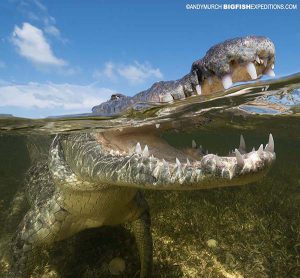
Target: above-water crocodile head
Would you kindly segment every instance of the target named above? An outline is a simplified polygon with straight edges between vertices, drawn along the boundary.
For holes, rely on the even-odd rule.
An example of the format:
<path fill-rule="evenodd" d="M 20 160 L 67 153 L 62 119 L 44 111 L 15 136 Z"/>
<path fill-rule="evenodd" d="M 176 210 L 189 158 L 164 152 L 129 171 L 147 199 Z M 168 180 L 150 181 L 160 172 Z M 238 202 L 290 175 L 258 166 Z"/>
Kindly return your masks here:
<path fill-rule="evenodd" d="M 212 93 L 217 90 L 228 89 L 235 82 L 242 82 L 256 79 L 264 75 L 275 76 L 274 70 L 275 56 L 275 48 L 273 42 L 268 38 L 260 36 L 248 36 L 248 37 L 232 39 L 216 45 L 209 49 L 203 58 L 193 63 L 191 71 L 196 73 L 199 84 L 202 89 L 202 93 L 207 94 Z"/>
<path fill-rule="evenodd" d="M 145 107 L 149 107 L 152 103 L 162 103 L 164 104 L 196 95 L 211 95 L 217 92 L 227 90 L 235 83 L 255 80 L 264 75 L 275 76 L 274 70 L 275 56 L 275 48 L 273 43 L 269 38 L 261 36 L 247 36 L 247 37 L 231 39 L 218 44 L 209 49 L 204 57 L 194 62 L 189 73 L 184 76 L 180 79 L 173 81 L 160 81 L 153 84 L 150 88 L 139 93 L 131 97 L 120 94 L 116 94 L 112 95 L 111 99 L 92 108 L 93 115 L 110 116 L 121 114 L 130 110 L 141 109 Z"/>
<path fill-rule="evenodd" d="M 246 149 L 245 139 L 241 137 L 239 146 L 227 156 L 220 156 L 201 152 L 194 141 L 191 147 L 184 150 L 179 150 L 169 144 L 161 138 L 159 133 L 154 129 L 136 127 L 117 131 L 107 131 L 97 135 L 97 139 L 103 148 L 105 155 L 111 158 L 107 160 L 112 165 L 118 165 L 112 177 L 122 183 L 130 183 L 137 186 L 157 185 L 158 189 L 171 188 L 204 188 L 245 184 L 255 181 L 265 174 L 275 158 L 273 135 L 269 135 L 268 143 L 250 151 Z M 110 100 L 93 108 L 95 114 L 109 116 L 119 114 L 140 107 L 139 103 L 162 103 L 171 102 L 191 97 L 195 95 L 210 95 L 216 92 L 230 88 L 234 82 L 243 82 L 257 79 L 264 75 L 274 76 L 275 50 L 274 44 L 269 38 L 260 36 L 249 36 L 241 38 L 235 38 L 218 44 L 209 49 L 203 58 L 194 62 L 189 73 L 182 78 L 175 81 L 163 81 L 155 83 L 152 87 L 131 97 L 120 94 L 113 95 Z M 113 160 L 119 161 L 116 164 L 112 163 Z"/>

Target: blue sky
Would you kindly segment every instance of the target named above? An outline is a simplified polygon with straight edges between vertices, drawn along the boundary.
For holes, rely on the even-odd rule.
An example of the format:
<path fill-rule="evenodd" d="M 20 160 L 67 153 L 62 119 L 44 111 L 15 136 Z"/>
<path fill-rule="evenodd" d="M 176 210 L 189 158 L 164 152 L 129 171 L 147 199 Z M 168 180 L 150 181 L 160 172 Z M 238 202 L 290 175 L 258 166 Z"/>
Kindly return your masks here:
<path fill-rule="evenodd" d="M 91 0 L 87 1 L 57 0 L 46 1 L 38 0 L 2 0 L 0 4 L 0 113 L 10 113 L 15 115 L 34 118 L 52 115 L 90 112 L 92 107 L 109 98 L 111 94 L 116 92 L 132 95 L 151 86 L 155 81 L 177 79 L 188 73 L 193 61 L 204 56 L 206 51 L 214 44 L 230 38 L 255 34 L 268 36 L 275 42 L 277 55 L 275 69 L 277 76 L 282 76 L 300 71 L 300 7 L 296 10 L 233 10 L 186 10 L 186 3 L 252 3 L 245 1 L 160 1 L 109 1 Z M 260 3 L 298 3 L 294 0 L 264 1 Z"/>

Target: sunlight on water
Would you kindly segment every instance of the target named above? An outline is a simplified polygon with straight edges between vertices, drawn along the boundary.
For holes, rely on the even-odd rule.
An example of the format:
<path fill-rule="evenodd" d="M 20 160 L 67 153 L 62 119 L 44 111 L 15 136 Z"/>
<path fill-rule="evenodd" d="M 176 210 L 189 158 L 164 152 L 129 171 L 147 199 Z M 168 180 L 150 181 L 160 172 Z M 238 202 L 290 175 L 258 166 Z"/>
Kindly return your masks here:
<path fill-rule="evenodd" d="M 102 131 L 130 127 L 160 125 L 161 136 L 173 146 L 182 149 L 190 145 L 193 139 L 210 152 L 226 155 L 228 151 L 237 147 L 240 133 L 244 135 L 248 149 L 257 148 L 261 142 L 266 143 L 268 135 L 271 131 L 275 139 L 276 163 L 266 177 L 251 185 L 191 192 L 169 191 L 145 191 L 152 213 L 152 229 L 154 245 L 154 262 L 153 277 L 300 277 L 300 189 L 300 73 L 282 79 L 262 81 L 237 86 L 208 98 L 200 96 L 192 97 L 166 105 L 154 104 L 146 110 L 131 111 L 125 115 L 113 118 L 89 116 L 73 118 L 24 119 L 11 117 L 0 117 L 0 277 L 6 270 L 7 265 L 1 257 L 5 252 L 9 236 L 14 233 L 27 208 L 14 198 L 24 183 L 24 176 L 30 165 L 30 154 L 27 148 L 27 136 L 38 141 L 45 140 L 57 133 Z M 122 277 L 137 277 L 139 269 L 139 261 L 134 240 L 128 230 L 118 227 L 106 227 L 83 232 L 69 239 L 59 242 L 49 250 L 45 250 L 35 266 L 33 277 L 112 277 L 111 262 L 114 258 L 121 258 L 120 265 L 125 261 L 125 269 Z M 47 153 L 47 143 L 45 149 L 34 150 L 41 154 Z M 10 210 L 12 199 L 15 211 Z"/>

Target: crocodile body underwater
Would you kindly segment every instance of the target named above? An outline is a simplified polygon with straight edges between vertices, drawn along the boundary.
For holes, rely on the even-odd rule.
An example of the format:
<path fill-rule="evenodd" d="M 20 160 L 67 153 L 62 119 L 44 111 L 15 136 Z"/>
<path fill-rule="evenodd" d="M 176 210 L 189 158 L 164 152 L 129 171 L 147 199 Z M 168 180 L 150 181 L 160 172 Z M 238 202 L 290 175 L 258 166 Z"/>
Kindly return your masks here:
<path fill-rule="evenodd" d="M 227 156 L 220 156 L 212 154 L 204 154 L 193 140 L 191 148 L 179 150 L 169 144 L 160 137 L 158 128 L 132 127 L 119 130 L 108 130 L 103 132 L 78 134 L 59 134 L 53 139 L 47 156 L 42 158 L 34 164 L 28 172 L 25 186 L 30 205 L 30 208 L 21 222 L 11 241 L 10 248 L 11 269 L 7 273 L 7 277 L 29 277 L 39 249 L 69 237 L 85 229 L 104 226 L 113 226 L 130 222 L 135 237 L 141 264 L 140 277 L 150 277 L 152 266 L 152 239 L 150 229 L 150 217 L 148 205 L 142 194 L 141 189 L 161 190 L 191 190 L 248 184 L 256 181 L 267 173 L 276 156 L 274 150 L 274 141 L 271 133 L 265 148 L 262 144 L 258 149 L 247 152 L 244 139 L 241 135 L 240 146 Z M 132 97 L 126 97 L 122 95 L 114 95 L 111 100 L 92 109 L 94 113 L 109 115 L 121 113 L 133 107 L 138 101 L 151 102 L 166 102 L 199 94 L 209 94 L 219 90 L 227 89 L 233 82 L 253 80 L 264 74 L 272 75 L 275 56 L 274 44 L 267 38 L 254 36 L 229 40 L 210 49 L 204 58 L 193 63 L 191 72 L 180 80 L 156 83 L 151 88 Z"/>

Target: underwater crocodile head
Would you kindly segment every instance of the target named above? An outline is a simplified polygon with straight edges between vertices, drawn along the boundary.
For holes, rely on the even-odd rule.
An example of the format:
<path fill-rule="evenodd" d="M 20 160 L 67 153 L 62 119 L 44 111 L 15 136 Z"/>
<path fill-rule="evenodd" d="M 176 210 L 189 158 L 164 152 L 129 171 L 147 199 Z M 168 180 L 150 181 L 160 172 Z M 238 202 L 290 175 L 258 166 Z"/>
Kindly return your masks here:
<path fill-rule="evenodd" d="M 136 238 L 141 261 L 141 270 L 140 277 L 150 277 L 152 260 L 152 242 L 150 230 L 150 222 L 147 205 L 139 189 L 168 190 L 189 190 L 246 184 L 256 181 L 266 174 L 276 156 L 274 150 L 274 141 L 271 133 L 266 145 L 247 152 L 245 141 L 241 135 L 239 146 L 227 156 L 220 156 L 213 154 L 205 154 L 195 141 L 191 141 L 191 146 L 184 149 L 178 149 L 170 145 L 161 136 L 164 127 L 148 126 L 134 127 L 84 134 L 57 135 L 52 142 L 47 160 L 38 161 L 28 173 L 27 192 L 32 206 L 20 224 L 11 244 L 14 272 L 12 277 L 28 277 L 28 269 L 34 265 L 33 257 L 36 246 L 44 246 L 71 236 L 87 228 L 121 224 L 131 221 Z M 274 62 L 274 45 L 269 39 L 261 37 L 247 37 L 227 41 L 210 49 L 204 58 L 194 63 L 191 72 L 180 80 L 155 83 L 151 88 L 132 97 L 113 95 L 110 101 L 93 108 L 94 114 L 113 115 L 135 108 L 139 108 L 140 102 L 166 102 L 184 98 L 199 94 L 209 94 L 228 87 L 234 82 L 256 79 L 263 74 L 273 74 L 272 69 Z"/>

